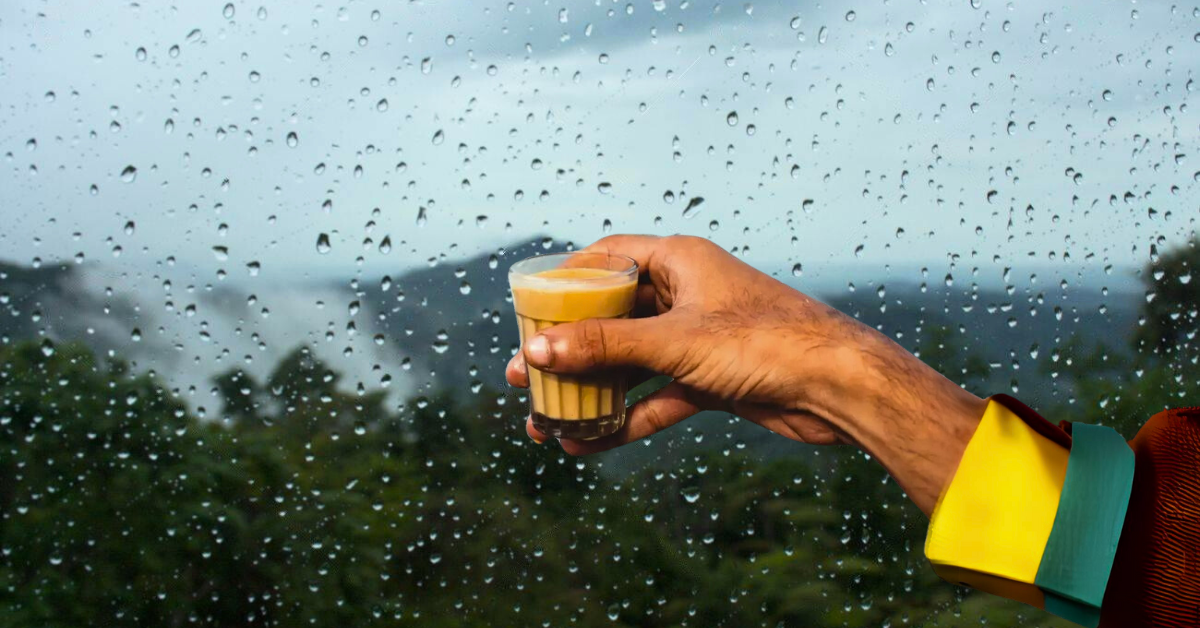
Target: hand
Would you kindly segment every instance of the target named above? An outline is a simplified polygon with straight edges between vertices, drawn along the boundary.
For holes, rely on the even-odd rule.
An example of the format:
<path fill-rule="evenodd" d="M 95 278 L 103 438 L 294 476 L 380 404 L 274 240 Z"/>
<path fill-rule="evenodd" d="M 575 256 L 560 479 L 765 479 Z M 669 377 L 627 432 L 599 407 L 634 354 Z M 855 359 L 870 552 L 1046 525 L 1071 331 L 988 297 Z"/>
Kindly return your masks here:
<path fill-rule="evenodd" d="M 593 319 L 557 325 L 529 339 L 509 364 L 505 376 L 513 386 L 528 387 L 527 365 L 550 372 L 571 373 L 617 368 L 669 375 L 673 382 L 629 408 L 625 427 L 610 436 L 591 441 L 560 440 L 564 451 L 577 455 L 603 451 L 659 432 L 702 410 L 725 410 L 787 437 L 811 444 L 851 443 L 875 455 L 927 515 L 951 477 L 986 403 L 942 377 L 880 333 L 752 268 L 706 239 L 691 237 L 608 236 L 583 250 L 629 255 L 639 264 L 639 285 L 634 313 L 630 319 Z M 547 439 L 528 422 L 526 431 L 537 442 Z"/>

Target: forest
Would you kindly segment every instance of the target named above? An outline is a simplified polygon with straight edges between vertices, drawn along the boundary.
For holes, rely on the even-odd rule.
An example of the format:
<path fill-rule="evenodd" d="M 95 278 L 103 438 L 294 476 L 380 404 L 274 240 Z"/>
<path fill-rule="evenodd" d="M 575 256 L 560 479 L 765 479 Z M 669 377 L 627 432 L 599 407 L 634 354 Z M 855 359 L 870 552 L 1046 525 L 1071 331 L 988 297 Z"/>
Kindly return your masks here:
<path fill-rule="evenodd" d="M 647 463 L 632 464 L 619 453 L 573 459 L 551 443 L 537 448 L 523 435 L 524 397 L 497 381 L 474 392 L 454 389 L 390 404 L 382 393 L 347 391 L 338 374 L 300 345 L 261 382 L 234 368 L 212 382 L 220 410 L 201 418 L 149 375 L 77 343 L 26 341 L 0 345 L 0 626 L 269 626 L 386 624 L 408 626 L 1068 626 L 1041 611 L 951 586 L 935 578 L 921 554 L 927 520 L 870 457 L 846 448 L 792 448 L 787 455 L 757 453 L 736 435 L 751 427 L 728 415 L 705 415 L 653 440 Z M 1194 242 L 1162 257 L 1143 273 L 1147 297 L 1136 330 L 1103 338 L 1068 338 L 1040 363 L 1043 377 L 1059 380 L 1070 394 L 1027 401 L 1051 420 L 1102 422 L 1130 437 L 1154 411 L 1200 400 L 1196 337 L 1200 283 L 1190 279 L 1200 257 Z M 949 378 L 984 396 L 987 369 L 948 327 L 928 330 L 916 351 Z"/>

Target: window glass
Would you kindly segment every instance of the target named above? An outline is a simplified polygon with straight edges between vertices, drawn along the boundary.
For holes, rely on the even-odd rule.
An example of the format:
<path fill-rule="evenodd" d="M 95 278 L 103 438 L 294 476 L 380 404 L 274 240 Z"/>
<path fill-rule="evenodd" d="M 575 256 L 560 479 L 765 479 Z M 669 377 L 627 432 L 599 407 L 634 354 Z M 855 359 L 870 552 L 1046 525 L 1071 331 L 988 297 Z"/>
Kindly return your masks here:
<path fill-rule="evenodd" d="M 683 0 L 564 2 L 10 2 L 0 3 L 0 209 L 0 611 L 16 625 L 829 626 L 1067 626 L 1046 613 L 938 581 L 921 554 L 927 521 L 880 466 L 863 453 L 795 444 L 726 414 L 708 413 L 642 443 L 579 459 L 525 437 L 526 395 L 505 385 L 503 370 L 518 341 L 505 272 L 525 255 L 580 247 L 610 232 L 703 235 L 755 266 L 881 330 L 975 394 L 1012 393 L 1051 418 L 1114 424 L 1129 438 L 1153 411 L 1197 399 L 1196 150 L 1195 80 L 1200 10 L 1190 4 L 999 2 L 748 3 Z"/>

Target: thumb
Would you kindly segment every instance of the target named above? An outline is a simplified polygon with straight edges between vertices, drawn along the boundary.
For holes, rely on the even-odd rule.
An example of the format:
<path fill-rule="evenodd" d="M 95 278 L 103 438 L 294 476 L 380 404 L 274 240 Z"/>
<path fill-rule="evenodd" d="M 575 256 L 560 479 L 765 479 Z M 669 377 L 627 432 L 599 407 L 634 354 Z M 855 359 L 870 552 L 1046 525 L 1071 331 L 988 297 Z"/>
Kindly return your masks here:
<path fill-rule="evenodd" d="M 525 342 L 524 353 L 528 366 L 551 372 L 571 373 L 616 367 L 638 367 L 669 375 L 682 340 L 681 334 L 658 316 L 638 319 L 590 319 L 556 325 L 540 332 Z"/>

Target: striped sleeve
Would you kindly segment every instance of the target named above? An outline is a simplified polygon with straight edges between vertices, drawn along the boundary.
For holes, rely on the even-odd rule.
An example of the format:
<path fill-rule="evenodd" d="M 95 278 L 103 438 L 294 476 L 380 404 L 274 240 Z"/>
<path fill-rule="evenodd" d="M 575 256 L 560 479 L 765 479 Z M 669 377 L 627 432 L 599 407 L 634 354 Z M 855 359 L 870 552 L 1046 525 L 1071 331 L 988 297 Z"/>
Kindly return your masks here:
<path fill-rule="evenodd" d="M 949 581 L 1025 603 L 1085 626 L 1095 627 L 1123 523 L 1133 478 L 1133 453 L 1117 432 L 1105 427 L 1081 424 L 1073 425 L 1074 438 L 1011 397 L 999 395 L 990 398 L 988 406 L 967 446 L 950 485 L 941 494 L 931 518 L 924 550 L 936 574 Z"/>

